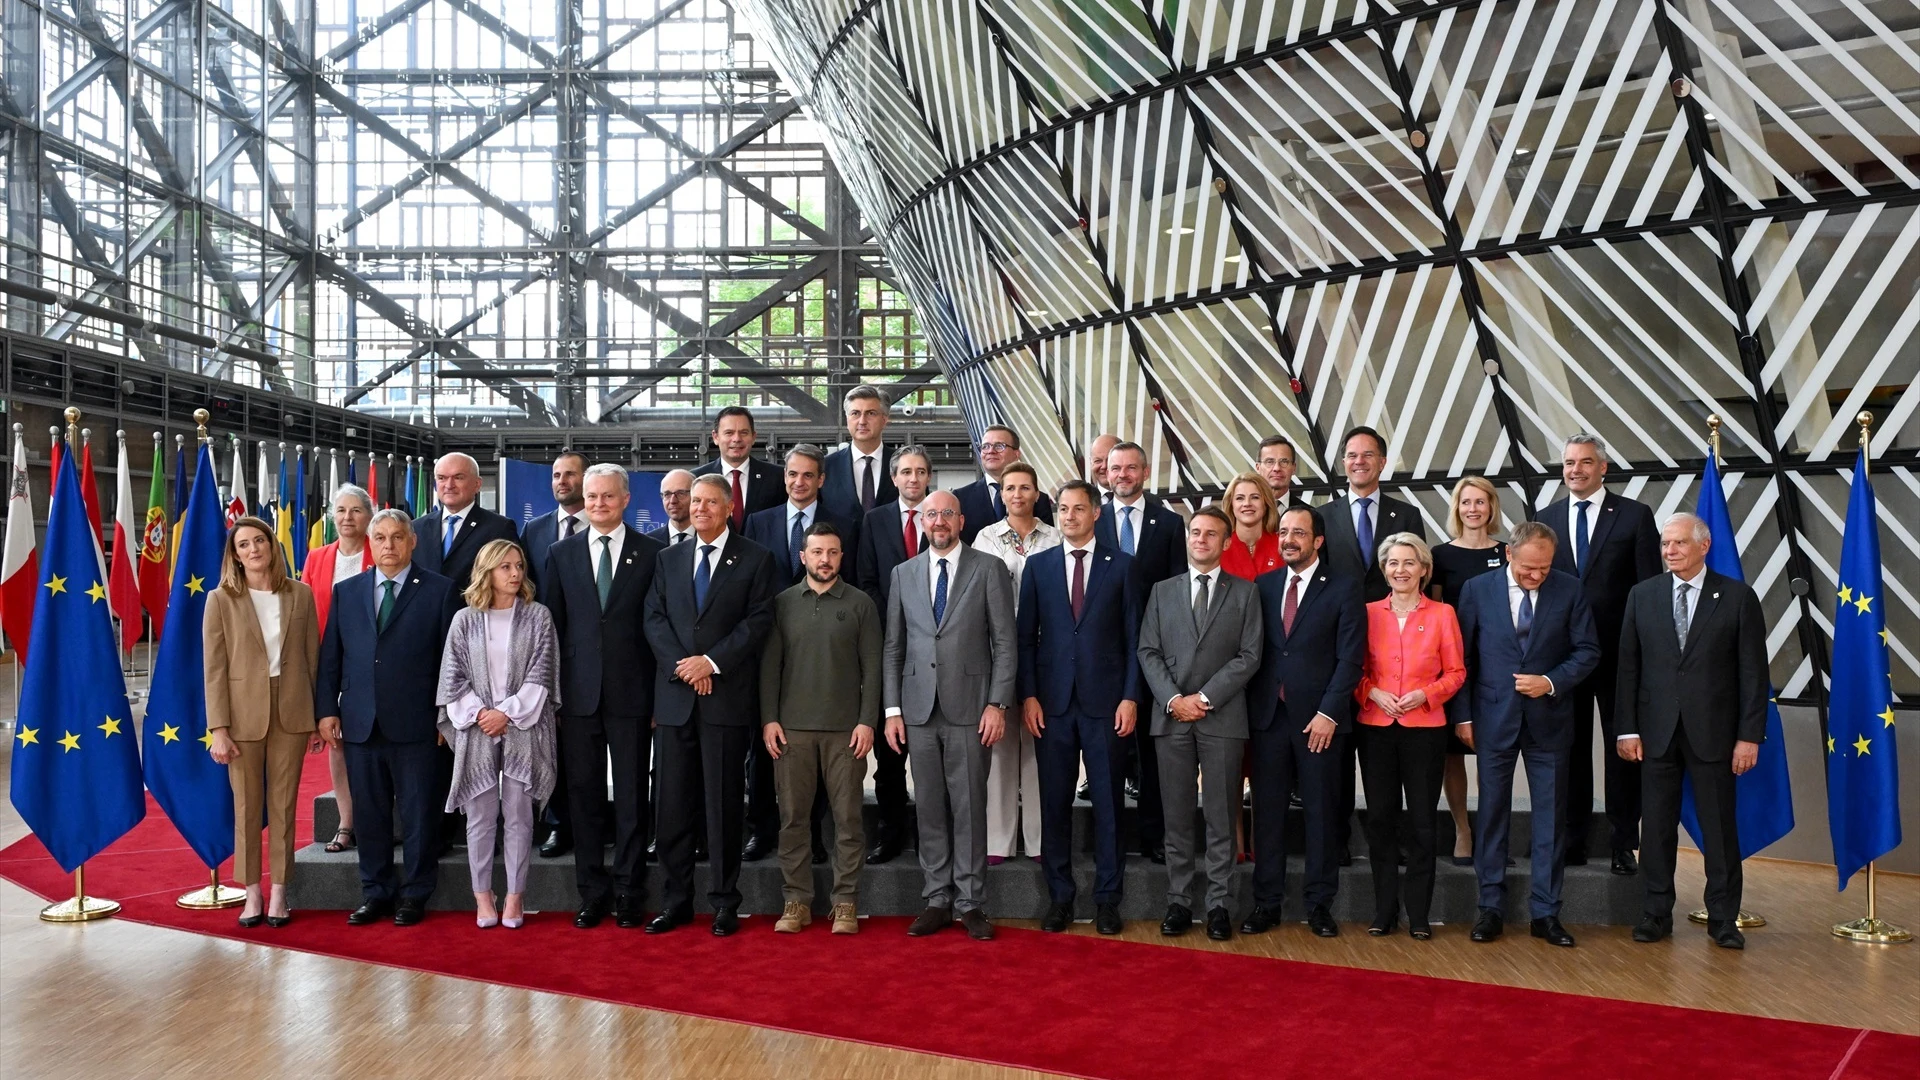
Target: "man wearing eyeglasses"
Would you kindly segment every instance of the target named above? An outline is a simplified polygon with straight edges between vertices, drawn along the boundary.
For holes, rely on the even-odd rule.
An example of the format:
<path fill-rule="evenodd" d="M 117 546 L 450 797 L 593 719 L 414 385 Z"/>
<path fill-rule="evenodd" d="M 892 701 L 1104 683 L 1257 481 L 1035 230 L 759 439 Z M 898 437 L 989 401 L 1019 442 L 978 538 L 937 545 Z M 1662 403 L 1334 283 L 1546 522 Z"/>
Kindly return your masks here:
<path fill-rule="evenodd" d="M 693 473 L 685 469 L 673 469 L 661 478 L 660 496 L 667 519 L 667 523 L 645 534 L 670 547 L 690 540 L 694 534 L 690 511 L 690 497 Z"/>
<path fill-rule="evenodd" d="M 976 448 L 984 477 L 954 491 L 965 522 L 961 536 L 962 542 L 971 546 L 981 529 L 1005 518 L 1005 508 L 999 492 L 1001 470 L 1021 457 L 1019 436 L 1011 428 L 997 425 L 987 428 Z M 1043 492 L 1036 503 L 1035 516 L 1050 525 L 1054 523 L 1053 501 Z"/>

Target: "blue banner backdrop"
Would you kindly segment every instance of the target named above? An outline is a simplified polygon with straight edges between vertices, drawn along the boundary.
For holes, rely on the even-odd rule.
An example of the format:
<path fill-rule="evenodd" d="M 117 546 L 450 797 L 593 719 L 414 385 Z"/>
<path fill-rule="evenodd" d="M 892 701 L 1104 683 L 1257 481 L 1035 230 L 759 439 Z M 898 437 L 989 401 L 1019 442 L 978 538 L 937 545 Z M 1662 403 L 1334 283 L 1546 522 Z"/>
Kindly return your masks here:
<path fill-rule="evenodd" d="M 551 493 L 551 463 L 501 458 L 499 462 L 499 512 L 511 519 L 519 529 L 534 518 L 555 510 L 557 505 Z M 663 472 L 628 471 L 631 496 L 626 521 L 643 533 L 665 525 L 666 518 L 659 492 Z"/>

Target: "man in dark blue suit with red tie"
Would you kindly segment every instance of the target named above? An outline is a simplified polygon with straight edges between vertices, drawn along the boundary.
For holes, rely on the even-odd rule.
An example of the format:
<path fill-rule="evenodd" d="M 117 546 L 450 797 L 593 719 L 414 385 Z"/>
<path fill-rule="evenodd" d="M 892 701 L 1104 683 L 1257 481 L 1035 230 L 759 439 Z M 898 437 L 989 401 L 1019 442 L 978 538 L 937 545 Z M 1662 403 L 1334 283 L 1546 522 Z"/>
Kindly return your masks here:
<path fill-rule="evenodd" d="M 1559 918 L 1568 824 L 1567 778 L 1574 746 L 1576 690 L 1600 661 L 1601 650 L 1593 619 L 1578 578 L 1553 568 L 1557 544 L 1554 530 L 1539 522 L 1522 522 L 1512 533 L 1505 572 L 1481 574 L 1465 583 L 1457 612 L 1472 689 L 1449 700 L 1447 710 L 1458 736 L 1477 753 L 1480 792 L 1475 857 L 1480 913 L 1470 935 L 1474 941 L 1493 941 L 1502 934 L 1512 786 L 1516 760 L 1524 760 L 1532 804 L 1530 919 L 1532 934 L 1560 947 L 1575 945 Z"/>
<path fill-rule="evenodd" d="M 1096 929 L 1103 934 L 1119 934 L 1123 871 L 1118 835 L 1123 739 L 1133 733 L 1143 692 L 1136 647 L 1141 599 L 1129 557 L 1096 540 L 1095 524 L 1100 515 L 1098 491 L 1088 482 L 1074 479 L 1061 488 L 1056 509 L 1063 543 L 1031 556 L 1024 567 L 1017 605 L 1018 677 L 1025 726 L 1034 737 L 1040 772 L 1043 863 L 1051 901 L 1041 929 L 1061 933 L 1071 921 L 1075 889 L 1071 866 L 1073 797 L 1083 759 L 1091 787 L 1094 825 Z"/>

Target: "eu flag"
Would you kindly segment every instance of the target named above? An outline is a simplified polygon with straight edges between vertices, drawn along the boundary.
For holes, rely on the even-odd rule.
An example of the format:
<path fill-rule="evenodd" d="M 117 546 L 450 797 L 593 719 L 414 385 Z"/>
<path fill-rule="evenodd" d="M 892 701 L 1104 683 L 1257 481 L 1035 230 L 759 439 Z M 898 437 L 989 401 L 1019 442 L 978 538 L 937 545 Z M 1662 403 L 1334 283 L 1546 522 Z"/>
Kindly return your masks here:
<path fill-rule="evenodd" d="M 210 447 L 201 444 L 170 596 L 168 626 L 181 628 L 162 636 L 155 659 L 143 729 L 145 781 L 163 810 L 205 865 L 216 868 L 234 853 L 234 809 L 227 767 L 212 761 L 206 722 L 202 628 L 207 591 L 219 585 L 226 532 L 224 510 L 216 483 Z"/>
<path fill-rule="evenodd" d="M 25 822 L 64 870 L 72 871 L 142 821 L 146 810 L 131 712 L 116 651 L 107 595 L 72 453 L 61 454 L 39 568 L 39 589 L 30 641 L 34 643 L 25 665 L 11 765 L 11 800 Z"/>
<path fill-rule="evenodd" d="M 1833 657 L 1828 712 L 1827 763 L 1830 825 L 1840 890 L 1844 890 L 1854 873 L 1901 843 L 1895 727 L 1890 674 L 1876 508 L 1863 448 L 1855 465 L 1838 574 L 1839 586 L 1833 623 Z"/>
<path fill-rule="evenodd" d="M 1737 828 L 1740 844 L 1740 858 L 1746 859 L 1789 833 L 1795 825 L 1787 756 L 1781 717 L 1770 689 L 1765 736 L 1754 767 L 1735 779 Z M 1707 524 L 1711 539 L 1706 561 L 1709 570 L 1739 581 L 1745 580 L 1733 526 L 1723 492 L 1717 463 L 1709 458 L 1694 513 Z M 1691 782 L 1683 780 L 1681 820 L 1697 847 L 1703 847 Z"/>

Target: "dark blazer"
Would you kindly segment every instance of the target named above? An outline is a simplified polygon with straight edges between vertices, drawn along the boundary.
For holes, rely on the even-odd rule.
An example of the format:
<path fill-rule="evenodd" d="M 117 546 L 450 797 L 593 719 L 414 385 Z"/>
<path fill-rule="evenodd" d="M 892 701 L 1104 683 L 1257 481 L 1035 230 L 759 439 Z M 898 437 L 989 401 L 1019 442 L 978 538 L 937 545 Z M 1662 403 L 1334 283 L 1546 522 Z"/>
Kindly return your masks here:
<path fill-rule="evenodd" d="M 883 613 L 887 610 L 888 593 L 894 568 L 907 559 L 900 505 L 897 499 L 877 507 L 861 522 L 852 579 L 854 584 L 868 594 Z M 916 551 L 924 551 L 928 545 L 922 528 Z"/>
<path fill-rule="evenodd" d="M 359 574 L 335 585 L 327 629 L 321 643 L 315 693 L 316 717 L 339 716 L 345 741 L 363 743 L 377 731 L 391 742 L 434 742 L 437 738 L 437 689 L 444 645 L 454 615 L 466 604 L 450 579 L 423 570 L 416 564 L 409 567 L 385 631 L 375 631 L 379 568 Z"/>
<path fill-rule="evenodd" d="M 862 509 L 859 498 L 858 479 L 855 475 L 853 447 L 847 443 L 826 455 L 823 482 L 819 498 L 837 518 L 859 522 L 868 511 Z M 892 450 L 884 445 L 877 454 L 874 508 L 898 499 L 899 493 L 891 477 Z"/>
<path fill-rule="evenodd" d="M 1392 591 L 1379 568 L 1376 553 L 1360 551 L 1352 519 L 1352 507 L 1347 489 L 1342 489 L 1327 503 L 1317 508 L 1324 520 L 1325 536 L 1323 555 L 1334 574 L 1360 580 L 1363 599 L 1371 603 L 1385 597 Z M 1376 545 L 1394 533 L 1407 531 L 1426 540 L 1424 525 L 1418 509 L 1411 504 L 1386 496 L 1383 488 L 1377 491 L 1378 498 L 1374 536 Z"/>
<path fill-rule="evenodd" d="M 412 560 L 416 567 L 448 578 L 453 582 L 456 592 L 462 592 L 468 586 L 475 557 L 484 544 L 496 539 L 519 541 L 518 531 L 510 519 L 481 507 L 476 502 L 461 516 L 460 533 L 447 553 L 442 555 L 444 509 L 439 507 L 413 521 L 416 545 Z"/>
<path fill-rule="evenodd" d="M 959 502 L 965 523 L 962 532 L 962 540 L 970 547 L 981 529 L 1000 520 L 1004 515 L 994 513 L 992 492 L 986 477 L 982 478 L 952 491 Z M 1051 498 L 1043 492 L 1038 495 L 1035 510 L 1036 518 L 1049 524 L 1054 524 L 1054 508 Z"/>
<path fill-rule="evenodd" d="M 748 515 L 787 502 L 783 468 L 776 465 L 750 456 L 745 467 L 748 479 L 744 514 Z M 717 458 L 692 470 L 693 476 L 716 475 L 726 478 L 726 467 L 721 459 Z"/>
<path fill-rule="evenodd" d="M 663 726 L 684 726 L 697 718 L 704 723 L 731 726 L 759 725 L 758 693 L 760 652 L 773 626 L 780 570 L 767 550 L 738 533 L 730 533 L 713 566 L 705 608 L 695 610 L 693 588 L 698 538 L 660 552 L 645 609 L 645 633 L 655 655 L 654 719 Z M 719 669 L 710 695 L 700 697 L 673 673 L 680 659 L 707 655 Z"/>
<path fill-rule="evenodd" d="M 1480 574 L 1465 583 L 1457 609 L 1469 679 L 1468 689 L 1447 700 L 1449 723 L 1472 723 L 1475 749 L 1508 750 L 1518 743 L 1523 727 L 1544 750 L 1571 749 L 1575 732 L 1575 691 L 1600 661 L 1600 640 L 1579 581 L 1570 574 L 1552 570 L 1539 587 L 1527 646 L 1523 652 L 1515 632 L 1509 600 L 1510 574 L 1505 570 Z M 1515 691 L 1512 678 L 1518 674 L 1545 675 L 1554 690 L 1541 698 L 1529 698 Z"/>
<path fill-rule="evenodd" d="M 794 554 L 791 549 L 791 534 L 787 518 L 788 502 L 784 500 L 775 506 L 755 512 L 748 517 L 743 530 L 746 537 L 767 550 L 774 560 L 778 588 L 782 591 L 804 579 L 805 571 L 792 572 Z M 847 557 L 856 555 L 859 532 L 858 522 L 854 519 L 839 517 L 821 500 L 817 498 L 808 526 L 823 521 L 832 524 L 839 530 L 843 543 L 843 571 Z"/>
<path fill-rule="evenodd" d="M 548 574 L 542 598 L 551 613 L 560 644 L 561 712 L 573 716 L 599 715 L 647 720 L 653 713 L 655 659 L 644 628 L 645 601 L 651 589 L 662 544 L 623 524 L 624 534 L 605 610 L 601 609 L 596 578 L 596 552 L 591 526 L 553 545 L 548 557 Z"/>
<path fill-rule="evenodd" d="M 1569 526 L 1569 498 L 1558 500 L 1535 518 L 1553 528 L 1558 538 L 1553 568 L 1580 578 L 1604 649 L 1619 640 L 1629 593 L 1637 584 L 1663 572 L 1658 529 L 1650 506 L 1609 491 L 1597 513 L 1589 520 L 1589 556 L 1584 570 L 1576 575 L 1574 560 L 1574 539 Z M 1600 671 L 1605 672 L 1612 660 L 1603 653 Z"/>
<path fill-rule="evenodd" d="M 543 588 L 543 579 L 547 572 L 547 560 L 550 548 L 560 539 L 560 512 L 556 510 L 539 516 L 525 523 L 520 532 L 520 542 L 525 554 L 528 573 L 535 585 L 537 595 Z M 587 531 L 589 527 L 585 521 L 583 511 L 581 524 L 575 533 Z M 545 596 L 538 596 L 543 602 Z"/>
<path fill-rule="evenodd" d="M 1667 572 L 1636 585 L 1629 595 L 1617 655 L 1616 732 L 1639 735 L 1647 758 L 1666 755 L 1675 733 L 1683 724 L 1691 750 L 1704 762 L 1730 759 L 1735 741 L 1764 742 L 1771 686 L 1766 644 L 1766 627 L 1758 596 L 1749 585 L 1708 570 L 1702 580 L 1685 647 L 1678 647 L 1672 614 L 1673 575 Z"/>
<path fill-rule="evenodd" d="M 1064 546 L 1051 547 L 1029 558 L 1023 569 L 1016 611 L 1019 697 L 1037 697 L 1048 715 L 1064 715 L 1077 699 L 1081 712 L 1095 716 L 1111 716 L 1122 700 L 1144 701 L 1144 692 L 1136 649 L 1144 599 L 1130 556 L 1097 541 L 1087 559 L 1083 614 L 1077 622 L 1073 616 L 1067 586 L 1067 556 Z"/>
<path fill-rule="evenodd" d="M 1332 572 L 1323 555 L 1300 602 L 1291 635 L 1284 633 L 1284 601 L 1289 569 L 1283 566 L 1256 579 L 1266 631 L 1262 663 L 1248 685 L 1249 723 L 1253 730 L 1267 731 L 1280 716 L 1289 734 L 1302 732 L 1317 714 L 1325 714 L 1342 734 L 1351 730 L 1355 691 L 1364 669 L 1367 650 L 1367 619 L 1357 578 Z M 1278 700 L 1283 684 L 1288 697 L 1284 704 Z"/>
<path fill-rule="evenodd" d="M 1142 585 L 1141 594 L 1143 599 L 1160 580 L 1188 571 L 1185 541 L 1186 521 L 1180 514 L 1151 495 L 1147 495 L 1135 524 L 1136 541 L 1131 568 Z M 1102 503 L 1095 527 L 1097 542 L 1112 548 L 1117 553 L 1121 551 L 1118 538 L 1119 516 L 1116 505 L 1109 501 Z"/>

